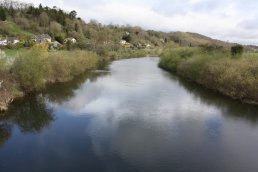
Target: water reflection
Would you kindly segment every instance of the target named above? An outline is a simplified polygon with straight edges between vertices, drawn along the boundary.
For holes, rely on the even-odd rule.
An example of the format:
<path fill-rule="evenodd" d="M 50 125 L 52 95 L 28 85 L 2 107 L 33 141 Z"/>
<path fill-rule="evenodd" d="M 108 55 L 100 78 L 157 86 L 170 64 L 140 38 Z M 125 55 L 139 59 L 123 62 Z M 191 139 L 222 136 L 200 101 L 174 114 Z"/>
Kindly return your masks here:
<path fill-rule="evenodd" d="M 173 170 L 190 171 L 232 171 L 232 164 L 236 163 L 243 164 L 241 167 L 252 169 L 257 166 L 250 164 L 242 158 L 234 158 L 228 159 L 231 152 L 240 152 L 231 147 L 232 144 L 238 147 L 241 143 L 241 137 L 235 136 L 231 128 L 237 125 L 242 127 L 241 135 L 244 135 L 248 131 L 254 135 L 250 139 L 254 142 L 258 139 L 255 135 L 256 128 L 251 132 L 248 125 L 242 121 L 239 124 L 231 122 L 235 118 L 245 119 L 253 124 L 257 123 L 256 111 L 257 107 L 243 104 L 205 90 L 192 83 L 177 78 L 155 67 L 158 59 L 151 59 L 145 60 L 134 59 L 128 61 L 116 62 L 111 65 L 111 75 L 101 77 L 95 82 L 85 82 L 79 89 L 74 92 L 74 97 L 57 105 L 51 101 L 50 104 L 58 113 L 64 111 L 74 117 L 88 116 L 92 116 L 86 130 L 88 135 L 90 135 L 92 144 L 95 155 L 100 159 L 104 159 L 111 156 L 119 157 L 128 166 L 132 166 L 138 170 L 149 171 L 169 171 Z M 223 161 L 232 162 L 227 165 L 223 165 Z M 233 144 L 231 139 L 238 142 Z M 250 149 L 245 147 L 246 152 Z M 227 147 L 227 151 L 222 149 Z M 255 144 L 250 145 L 253 148 Z M 228 122 L 225 117 L 229 118 Z M 242 128 L 243 124 L 246 128 Z"/>
<path fill-rule="evenodd" d="M 8 111 L 0 116 L 0 128 L 1 144 L 2 144 L 10 138 L 13 126 L 17 126 L 23 133 L 39 133 L 44 129 L 50 126 L 51 124 L 54 120 L 55 119 L 51 109 L 49 109 L 46 105 L 45 100 L 42 96 L 38 95 L 40 96 L 34 96 L 25 98 L 25 100 L 18 100 L 13 103 L 10 107 Z"/>
<path fill-rule="evenodd" d="M 59 103 L 59 104 L 63 102 L 67 101 L 75 96 L 75 91 L 79 89 L 82 85 L 83 83 L 88 82 L 94 82 L 96 81 L 98 77 L 107 75 L 110 73 L 103 71 L 99 71 L 101 72 L 91 72 L 85 73 L 76 77 L 72 80 L 68 82 L 62 83 L 58 83 L 49 85 L 42 94 L 45 97 L 50 101 L 52 102 Z"/>
<path fill-rule="evenodd" d="M 6 141 L 10 138 L 11 134 L 11 126 L 8 124 L 3 122 L 3 124 L 1 121 L 0 128 L 0 147 L 3 146 Z"/>
<path fill-rule="evenodd" d="M 40 95 L 13 104 L 7 116 L 2 117 L 0 124 L 0 145 L 8 139 L 16 141 L 11 134 L 15 125 L 23 132 L 19 134 L 15 133 L 30 146 L 30 150 L 26 153 L 21 145 L 19 150 L 26 155 L 24 159 L 29 160 L 30 164 L 23 163 L 19 164 L 20 159 L 13 157 L 6 160 L 0 155 L 0 160 L 16 163 L 16 167 L 8 166 L 9 171 L 17 171 L 21 169 L 25 171 L 146 171 L 235 171 L 254 171 L 258 166 L 255 162 L 258 157 L 257 141 L 258 143 L 257 106 L 245 105 L 204 89 L 190 82 L 182 80 L 163 71 L 157 67 L 158 57 L 117 61 L 111 64 L 109 72 L 97 72 L 80 76 L 71 82 L 54 85 L 49 87 Z M 9 142 L 9 148 L 2 149 L 5 154 L 12 153 L 13 147 Z M 37 137 L 30 139 L 25 137 L 24 133 L 36 133 Z"/>
<path fill-rule="evenodd" d="M 252 105 L 244 104 L 236 100 L 233 100 L 227 97 L 211 91 L 203 88 L 198 85 L 180 78 L 173 76 L 169 75 L 174 80 L 178 80 L 181 86 L 182 86 L 192 95 L 193 95 L 196 100 L 200 101 L 204 104 L 215 106 L 220 109 L 223 113 L 223 115 L 227 116 L 231 118 L 240 119 L 244 119 L 248 120 L 252 124 L 256 125 L 258 121 L 258 114 L 257 116 L 258 109 L 257 105 Z"/>

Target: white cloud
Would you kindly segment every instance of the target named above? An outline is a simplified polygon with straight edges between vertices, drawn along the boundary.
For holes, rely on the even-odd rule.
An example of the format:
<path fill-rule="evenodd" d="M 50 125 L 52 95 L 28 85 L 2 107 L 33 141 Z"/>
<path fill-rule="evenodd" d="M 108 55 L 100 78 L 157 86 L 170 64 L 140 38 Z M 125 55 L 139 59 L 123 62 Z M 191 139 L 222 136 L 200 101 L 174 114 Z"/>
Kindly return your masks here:
<path fill-rule="evenodd" d="M 43 5 L 54 6 L 58 6 L 69 11 L 75 9 L 79 15 L 87 21 L 91 19 L 95 19 L 104 24 L 121 24 L 125 25 L 127 24 L 140 26 L 146 29 L 152 29 L 166 31 L 185 31 L 196 32 L 219 39 L 234 41 L 242 43 L 247 43 L 258 44 L 258 28 L 256 23 L 251 21 L 258 15 L 258 11 L 254 8 L 258 6 L 258 2 L 254 0 L 249 0 L 245 1 L 239 0 L 172 0 L 144 0 L 140 1 L 134 0 L 129 1 L 117 0 L 97 0 L 93 1 L 89 0 L 82 1 L 76 0 L 72 1 L 64 0 L 58 0 L 54 1 L 48 0 L 25 0 L 28 2 L 32 2 L 36 4 L 42 3 Z"/>

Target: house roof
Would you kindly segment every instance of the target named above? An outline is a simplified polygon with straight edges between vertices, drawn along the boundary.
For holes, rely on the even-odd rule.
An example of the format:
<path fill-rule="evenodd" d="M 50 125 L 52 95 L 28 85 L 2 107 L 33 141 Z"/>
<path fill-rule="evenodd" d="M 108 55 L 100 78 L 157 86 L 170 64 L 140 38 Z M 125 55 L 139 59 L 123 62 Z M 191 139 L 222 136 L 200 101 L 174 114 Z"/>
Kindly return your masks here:
<path fill-rule="evenodd" d="M 33 38 L 34 39 L 42 40 L 47 39 L 51 39 L 51 37 L 47 34 L 43 34 L 41 35 L 34 35 Z"/>
<path fill-rule="evenodd" d="M 16 37 L 9 37 L 8 36 L 7 41 L 11 41 L 20 40 Z"/>

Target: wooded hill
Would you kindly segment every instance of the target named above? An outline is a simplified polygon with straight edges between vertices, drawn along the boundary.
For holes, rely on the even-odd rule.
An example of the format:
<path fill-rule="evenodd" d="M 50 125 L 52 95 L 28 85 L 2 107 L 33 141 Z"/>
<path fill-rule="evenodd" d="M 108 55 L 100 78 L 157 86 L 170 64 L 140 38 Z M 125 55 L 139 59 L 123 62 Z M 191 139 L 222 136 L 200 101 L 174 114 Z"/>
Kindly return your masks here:
<path fill-rule="evenodd" d="M 196 33 L 174 32 L 167 33 L 149 30 L 144 30 L 138 27 L 111 25 L 103 25 L 94 20 L 87 23 L 78 16 L 76 11 L 67 12 L 57 7 L 44 7 L 40 5 L 37 7 L 32 4 L 20 3 L 22 2 L 7 0 L 0 0 L 0 38 L 13 36 L 17 37 L 21 40 L 30 40 L 31 36 L 35 34 L 49 34 L 53 39 L 63 44 L 66 37 L 74 37 L 77 41 L 77 47 L 81 49 L 85 49 L 98 52 L 104 49 L 107 51 L 116 51 L 121 48 L 120 41 L 125 40 L 132 45 L 132 48 L 145 48 L 147 44 L 153 47 L 162 47 L 169 43 L 174 43 L 183 46 L 197 46 L 206 44 L 226 47 L 230 47 L 234 44 L 231 43 L 215 40 L 205 36 Z M 249 50 L 254 50 L 258 47 L 252 46 L 245 46 Z"/>

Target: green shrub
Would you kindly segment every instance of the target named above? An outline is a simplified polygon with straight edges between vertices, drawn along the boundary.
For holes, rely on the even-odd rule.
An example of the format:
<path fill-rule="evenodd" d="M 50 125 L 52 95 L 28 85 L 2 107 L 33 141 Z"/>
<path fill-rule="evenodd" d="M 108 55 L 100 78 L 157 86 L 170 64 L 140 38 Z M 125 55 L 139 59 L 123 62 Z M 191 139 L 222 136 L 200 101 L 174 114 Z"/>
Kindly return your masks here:
<path fill-rule="evenodd" d="M 244 54 L 243 58 L 239 58 L 234 59 L 230 58 L 230 54 L 226 51 L 216 51 L 213 53 L 207 53 L 202 51 L 196 50 L 189 54 L 190 48 L 185 50 L 183 49 L 179 50 L 173 49 L 168 52 L 163 53 L 163 56 L 160 61 L 159 65 L 163 68 L 167 70 L 172 72 L 176 72 L 177 74 L 196 82 L 206 87 L 214 90 L 231 97 L 235 99 L 239 99 L 245 101 L 254 101 L 258 102 L 258 60 L 256 55 Z"/>
<path fill-rule="evenodd" d="M 86 71 L 87 70 L 94 69 L 97 65 L 98 58 L 97 58 L 96 54 L 87 52 L 88 51 L 81 51 L 77 50 L 77 51 L 70 52 L 72 51 L 63 51 L 51 52 L 49 55 L 48 61 L 50 66 L 50 74 L 48 80 L 51 82 L 57 82 L 55 81 L 61 82 L 69 80 L 75 76 L 80 74 Z"/>
<path fill-rule="evenodd" d="M 55 36 L 55 40 L 62 44 L 64 44 L 65 37 L 64 34 L 60 33 L 59 33 Z"/>
<path fill-rule="evenodd" d="M 42 89 L 45 85 L 46 80 L 45 79 L 47 75 L 47 71 L 48 71 L 46 63 L 47 52 L 43 49 L 34 47 L 34 48 L 27 52 L 19 55 L 15 61 L 12 69 L 18 80 L 22 89 L 26 92 L 38 91 L 38 90 Z"/>
<path fill-rule="evenodd" d="M 243 54 L 244 48 L 242 45 L 236 45 L 232 47 L 231 48 L 231 52 L 232 56 L 235 56 L 240 55 L 241 56 Z"/>
<path fill-rule="evenodd" d="M 215 45 L 203 44 L 205 45 L 200 45 L 201 51 L 204 53 L 216 53 L 220 52 L 225 51 L 225 48 L 222 46 Z"/>
<path fill-rule="evenodd" d="M 193 56 L 196 51 L 196 49 L 194 48 L 173 48 L 175 49 L 167 50 L 161 55 L 162 57 L 159 64 L 160 67 L 170 71 L 173 72 L 177 72 L 177 68 L 180 63 L 184 61 L 185 61 Z"/>
<path fill-rule="evenodd" d="M 235 60 L 229 59 L 225 59 L 218 61 L 214 61 L 212 62 L 204 68 L 199 78 L 198 82 L 204 85 L 209 88 L 211 88 L 229 96 L 237 99 L 246 100 L 258 100 L 258 67 L 258 61 L 253 58 L 244 58 L 246 59 Z"/>

